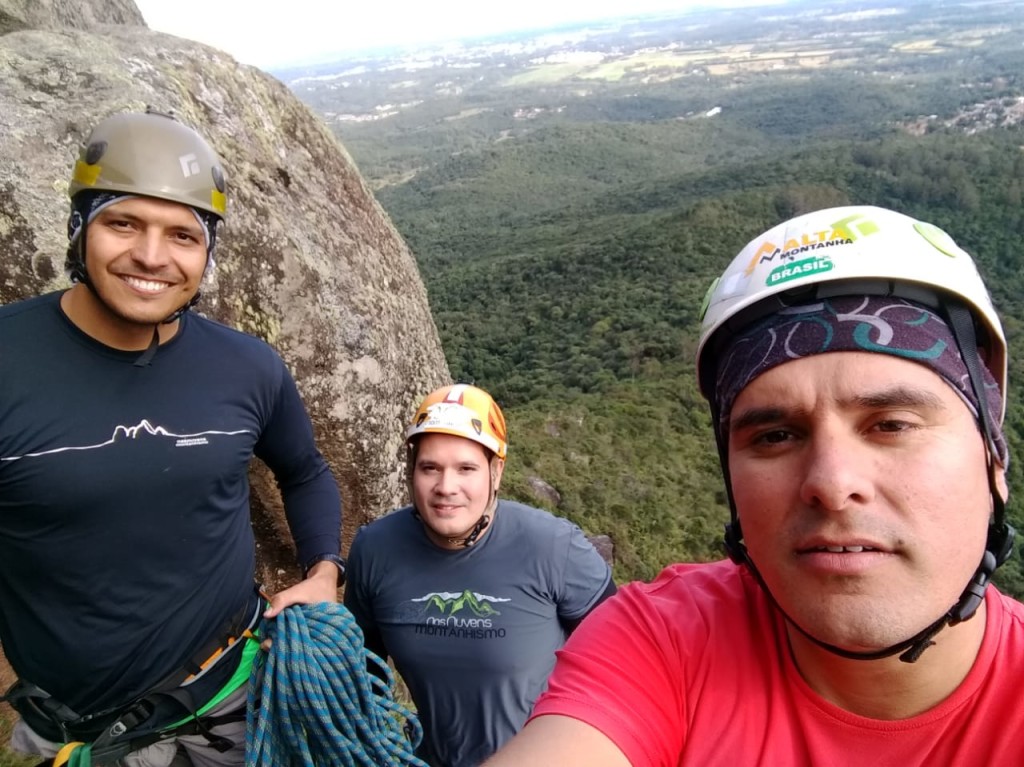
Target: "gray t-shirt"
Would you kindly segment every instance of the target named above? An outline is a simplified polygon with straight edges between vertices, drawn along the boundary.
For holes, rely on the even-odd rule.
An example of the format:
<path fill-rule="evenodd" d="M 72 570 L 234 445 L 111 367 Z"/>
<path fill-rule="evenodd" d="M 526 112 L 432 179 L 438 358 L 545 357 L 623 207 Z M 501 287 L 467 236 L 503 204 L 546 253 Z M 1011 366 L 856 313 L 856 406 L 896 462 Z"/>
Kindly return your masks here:
<path fill-rule="evenodd" d="M 429 541 L 410 507 L 402 508 L 360 529 L 350 551 L 345 603 L 369 636 L 379 636 L 411 693 L 426 734 L 418 755 L 430 764 L 445 767 L 476 767 L 522 728 L 553 667 L 555 650 L 566 641 L 560 618 L 571 621 L 585 615 L 609 585 L 611 570 L 577 526 L 550 513 L 514 502 L 500 501 L 490 529 L 476 546 L 455 551 L 442 549 Z"/>

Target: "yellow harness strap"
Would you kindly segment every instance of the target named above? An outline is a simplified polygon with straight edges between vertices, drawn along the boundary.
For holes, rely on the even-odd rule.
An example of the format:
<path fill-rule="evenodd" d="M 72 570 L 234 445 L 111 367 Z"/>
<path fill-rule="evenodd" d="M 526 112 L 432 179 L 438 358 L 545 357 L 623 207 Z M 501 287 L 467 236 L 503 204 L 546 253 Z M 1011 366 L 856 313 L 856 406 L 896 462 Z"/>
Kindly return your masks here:
<path fill-rule="evenodd" d="M 87 745 L 82 742 L 71 742 L 63 746 L 58 752 L 53 760 L 53 767 L 75 767 L 80 764 L 80 760 L 76 758 L 75 752 Z"/>

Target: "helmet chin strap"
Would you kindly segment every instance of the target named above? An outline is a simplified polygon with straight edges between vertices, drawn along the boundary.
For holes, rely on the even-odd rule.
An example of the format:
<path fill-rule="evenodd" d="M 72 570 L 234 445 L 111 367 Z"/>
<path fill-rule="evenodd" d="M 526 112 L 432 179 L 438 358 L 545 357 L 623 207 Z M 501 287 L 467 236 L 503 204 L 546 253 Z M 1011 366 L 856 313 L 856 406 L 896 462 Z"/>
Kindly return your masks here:
<path fill-rule="evenodd" d="M 973 617 L 983 601 L 986 588 L 996 568 L 1011 555 L 1015 530 L 1005 523 L 1000 529 L 990 524 L 987 545 L 980 564 L 955 605 L 938 619 L 910 638 L 876 651 L 854 652 L 822 641 L 800 626 L 778 603 L 742 542 L 742 535 L 739 520 L 735 519 L 725 526 L 725 543 L 728 554 L 733 561 L 747 567 L 777 610 L 784 616 L 788 623 L 816 645 L 837 656 L 855 660 L 877 660 L 898 654 L 901 661 L 908 663 L 915 663 L 927 648 L 935 644 L 934 636 L 947 626 L 954 626 Z"/>
<path fill-rule="evenodd" d="M 156 353 L 160 343 L 159 329 L 160 325 L 169 324 L 175 321 L 198 302 L 200 298 L 200 291 L 197 290 L 191 300 L 167 318 L 153 325 L 153 334 L 150 343 L 144 351 L 135 361 L 133 365 L 139 367 L 145 367 L 149 365 Z M 98 300 L 102 301 L 96 293 Z"/>
<path fill-rule="evenodd" d="M 464 536 L 458 537 L 447 537 L 448 544 L 459 545 L 466 548 L 470 547 L 476 543 L 480 536 L 487 527 L 491 520 L 491 516 L 485 511 L 480 517 L 474 526 L 468 530 Z"/>

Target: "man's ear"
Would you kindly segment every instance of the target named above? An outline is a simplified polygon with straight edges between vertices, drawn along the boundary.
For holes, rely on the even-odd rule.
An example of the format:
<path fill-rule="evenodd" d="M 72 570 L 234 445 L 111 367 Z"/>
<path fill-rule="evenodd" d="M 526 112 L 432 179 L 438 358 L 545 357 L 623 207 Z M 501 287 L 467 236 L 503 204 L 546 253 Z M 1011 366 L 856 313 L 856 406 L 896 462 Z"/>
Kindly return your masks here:
<path fill-rule="evenodd" d="M 490 467 L 493 490 L 496 494 L 499 489 L 504 467 L 504 460 L 496 457 L 492 459 Z"/>
<path fill-rule="evenodd" d="M 997 462 L 993 469 L 995 473 L 995 481 L 996 487 L 1005 504 L 1009 496 L 1009 489 L 1007 481 L 1005 468 Z"/>

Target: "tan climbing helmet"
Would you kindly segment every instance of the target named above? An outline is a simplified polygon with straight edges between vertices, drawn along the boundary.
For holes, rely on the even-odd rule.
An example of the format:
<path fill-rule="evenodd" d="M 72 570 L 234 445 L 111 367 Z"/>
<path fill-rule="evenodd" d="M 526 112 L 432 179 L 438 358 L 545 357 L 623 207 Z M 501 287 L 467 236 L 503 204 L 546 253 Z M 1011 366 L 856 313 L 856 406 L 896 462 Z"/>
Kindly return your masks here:
<path fill-rule="evenodd" d="M 108 192 L 145 196 L 185 204 L 223 219 L 226 212 L 226 184 L 222 163 L 218 155 L 198 133 L 172 116 L 148 109 L 143 113 L 124 113 L 111 116 L 95 126 L 82 148 L 75 165 L 69 189 L 71 199 L 86 191 Z"/>

